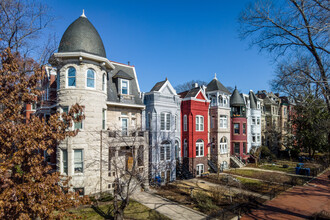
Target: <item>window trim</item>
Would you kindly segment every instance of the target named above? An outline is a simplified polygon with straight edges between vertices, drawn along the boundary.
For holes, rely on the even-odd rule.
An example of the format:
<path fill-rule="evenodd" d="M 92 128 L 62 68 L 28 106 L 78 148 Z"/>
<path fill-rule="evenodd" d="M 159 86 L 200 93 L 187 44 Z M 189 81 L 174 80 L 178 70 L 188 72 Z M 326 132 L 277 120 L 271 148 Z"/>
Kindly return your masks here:
<path fill-rule="evenodd" d="M 121 79 L 120 94 L 123 95 L 129 95 L 129 80 L 123 79 Z M 124 94 L 123 91 L 123 82 L 127 82 L 127 94 Z"/>
<path fill-rule="evenodd" d="M 196 115 L 195 118 L 195 123 L 196 131 L 204 131 L 204 121 L 205 123 L 204 119 L 204 116 L 200 115 Z M 201 121 L 202 118 L 202 123 Z M 202 130 L 201 128 L 202 126 Z"/>
<path fill-rule="evenodd" d="M 76 175 L 83 175 L 84 173 L 84 149 L 78 148 L 77 149 L 73 149 L 73 155 L 72 153 L 73 161 L 72 159 L 73 167 L 73 174 Z M 76 166 L 75 155 L 75 151 L 79 151 L 77 150 L 81 150 L 82 154 L 82 162 L 81 160 L 82 166 L 82 172 L 76 172 L 75 170 Z"/>
<path fill-rule="evenodd" d="M 196 142 L 195 147 L 196 145 L 196 157 L 204 157 L 205 153 L 204 148 L 205 147 L 204 144 L 204 140 L 200 139 L 199 138 Z"/>
<path fill-rule="evenodd" d="M 107 88 L 107 80 L 106 73 L 104 73 L 102 77 L 102 91 L 106 92 Z"/>
<path fill-rule="evenodd" d="M 76 68 L 75 68 L 72 66 L 71 66 L 67 68 L 66 73 L 66 88 L 76 88 L 77 83 L 76 82 L 77 76 L 76 72 L 77 74 Z M 69 71 L 70 69 L 74 69 L 75 71 L 75 77 L 74 75 L 75 81 L 75 85 L 73 86 L 69 86 L 69 76 Z M 74 77 L 70 77 L 71 78 L 72 78 Z"/>
<path fill-rule="evenodd" d="M 219 127 L 225 129 L 229 128 L 228 127 L 228 119 L 227 115 L 220 115 L 219 123 Z M 223 124 L 224 125 L 226 126 L 221 126 L 221 121 Z"/>
<path fill-rule="evenodd" d="M 129 124 L 128 119 L 127 117 L 121 117 L 121 135 L 123 136 L 127 136 L 128 134 L 128 122 Z M 126 128 L 126 134 L 122 133 L 124 132 L 123 127 L 123 120 L 126 120 L 127 121 Z"/>
<path fill-rule="evenodd" d="M 228 144 L 227 139 L 224 135 L 220 140 L 220 154 L 227 154 L 228 152 Z M 225 140 L 224 141 L 224 142 L 221 141 Z"/>
<path fill-rule="evenodd" d="M 233 126 L 233 131 L 234 135 L 239 135 L 240 133 L 240 123 L 234 123 Z M 238 133 L 235 132 L 236 128 L 235 130 L 235 125 L 238 125 Z"/>
<path fill-rule="evenodd" d="M 87 68 L 86 75 L 86 88 L 89 89 L 96 89 L 96 71 L 94 69 L 90 68 L 88 70 Z M 88 79 L 92 79 L 90 78 L 88 78 L 88 72 L 89 70 L 93 71 L 94 75 L 94 80 L 93 78 L 94 82 L 94 86 L 93 87 L 89 87 L 88 84 Z"/>
<path fill-rule="evenodd" d="M 184 122 L 183 126 L 184 124 L 183 128 L 184 126 L 184 131 L 187 131 L 187 126 L 188 128 L 187 123 L 187 115 L 184 115 Z"/>
<path fill-rule="evenodd" d="M 163 131 L 170 131 L 171 129 L 171 113 L 167 112 L 161 112 L 160 117 L 160 130 Z M 162 118 L 164 115 L 164 129 L 162 129 Z M 170 125 L 169 126 L 169 127 L 166 126 Z M 169 125 L 168 123 L 169 120 Z"/>
<path fill-rule="evenodd" d="M 107 113 L 107 109 L 103 108 L 102 111 L 102 130 L 106 130 L 106 121 L 107 115 L 106 115 Z"/>
<path fill-rule="evenodd" d="M 205 171 L 205 169 L 204 164 L 197 164 L 196 167 L 196 176 L 201 176 Z M 199 173 L 201 174 L 198 174 L 199 170 L 198 167 L 202 167 L 202 171 L 204 171 Z"/>
<path fill-rule="evenodd" d="M 64 175 L 68 175 L 68 150 L 66 149 L 61 149 L 61 174 Z M 65 167 L 64 164 L 64 150 L 66 153 L 66 169 L 64 168 Z M 66 172 L 64 171 L 66 170 Z"/>

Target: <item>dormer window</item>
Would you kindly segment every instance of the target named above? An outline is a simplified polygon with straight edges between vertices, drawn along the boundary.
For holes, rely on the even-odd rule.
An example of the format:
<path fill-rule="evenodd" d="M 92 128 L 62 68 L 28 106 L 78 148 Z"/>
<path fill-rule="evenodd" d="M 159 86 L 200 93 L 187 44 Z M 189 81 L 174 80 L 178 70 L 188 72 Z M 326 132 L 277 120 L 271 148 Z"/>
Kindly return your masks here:
<path fill-rule="evenodd" d="M 74 67 L 70 67 L 68 70 L 67 75 L 67 86 L 70 87 L 75 87 L 76 85 L 76 69 Z M 59 80 L 58 81 L 59 83 Z"/>
<path fill-rule="evenodd" d="M 121 94 L 128 95 L 129 94 L 128 90 L 129 86 L 129 81 L 127 80 L 122 79 L 121 82 Z"/>
<path fill-rule="evenodd" d="M 95 88 L 95 74 L 94 70 L 90 69 L 88 69 L 87 74 L 87 87 L 90 88 Z"/>

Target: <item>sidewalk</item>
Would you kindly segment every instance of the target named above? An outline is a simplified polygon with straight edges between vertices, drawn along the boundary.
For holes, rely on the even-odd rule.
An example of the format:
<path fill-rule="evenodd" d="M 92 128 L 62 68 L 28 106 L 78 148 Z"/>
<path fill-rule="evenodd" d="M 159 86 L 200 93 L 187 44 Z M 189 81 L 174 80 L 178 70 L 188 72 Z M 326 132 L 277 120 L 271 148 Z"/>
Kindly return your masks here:
<path fill-rule="evenodd" d="M 243 216 L 241 219 L 247 220 L 250 219 L 268 219 L 272 220 L 287 219 L 293 220 L 308 219 L 316 213 L 322 212 L 330 216 L 330 181 L 328 177 L 330 175 L 330 171 L 329 169 L 322 174 L 308 183 L 302 186 L 296 186 L 285 192 L 284 192 L 274 199 L 265 203 L 258 208 Z"/>
<path fill-rule="evenodd" d="M 180 205 L 177 203 L 166 199 L 152 193 L 148 192 L 138 192 L 135 194 L 133 194 L 132 199 L 133 199 L 146 206 L 151 209 L 153 209 L 158 212 L 172 219 L 177 220 L 185 219 L 188 220 L 196 220 L 207 219 L 207 215 L 204 214 L 184 206 Z"/>

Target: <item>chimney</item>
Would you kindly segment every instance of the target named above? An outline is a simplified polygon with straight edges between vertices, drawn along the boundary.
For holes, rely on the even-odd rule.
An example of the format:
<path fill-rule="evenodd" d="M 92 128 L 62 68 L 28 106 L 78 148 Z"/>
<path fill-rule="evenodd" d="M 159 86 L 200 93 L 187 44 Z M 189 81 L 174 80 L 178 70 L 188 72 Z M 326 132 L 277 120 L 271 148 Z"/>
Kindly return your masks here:
<path fill-rule="evenodd" d="M 130 61 L 126 62 L 129 64 L 127 65 L 130 65 Z"/>
<path fill-rule="evenodd" d="M 198 83 L 194 83 L 193 85 L 192 83 L 193 88 L 197 88 L 198 87 Z"/>

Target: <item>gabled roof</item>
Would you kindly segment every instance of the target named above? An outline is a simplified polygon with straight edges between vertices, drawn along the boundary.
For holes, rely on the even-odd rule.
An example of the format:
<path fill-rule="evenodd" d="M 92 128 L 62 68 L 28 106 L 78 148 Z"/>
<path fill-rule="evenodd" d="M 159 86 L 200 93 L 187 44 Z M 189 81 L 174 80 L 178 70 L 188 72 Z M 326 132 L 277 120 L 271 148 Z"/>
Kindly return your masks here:
<path fill-rule="evenodd" d="M 165 81 L 157 82 L 151 90 L 151 92 L 154 91 L 159 91 L 166 82 L 168 80 L 163 80 Z"/>
<path fill-rule="evenodd" d="M 184 98 L 191 98 L 196 97 L 196 96 L 199 92 L 200 91 L 200 87 L 195 87 L 197 88 L 193 88 L 188 91 Z"/>
<path fill-rule="evenodd" d="M 225 93 L 230 94 L 230 93 L 226 87 L 217 80 L 217 78 L 215 78 L 207 85 L 206 92 L 216 91 L 220 91 Z"/>
<path fill-rule="evenodd" d="M 122 70 L 120 70 L 112 77 L 115 78 L 121 78 L 130 80 L 134 78 L 133 77 L 127 73 Z"/>
<path fill-rule="evenodd" d="M 236 87 L 235 88 L 235 89 L 232 94 L 230 100 L 230 105 L 233 106 L 244 106 L 245 104 L 243 97 L 240 95 Z"/>

